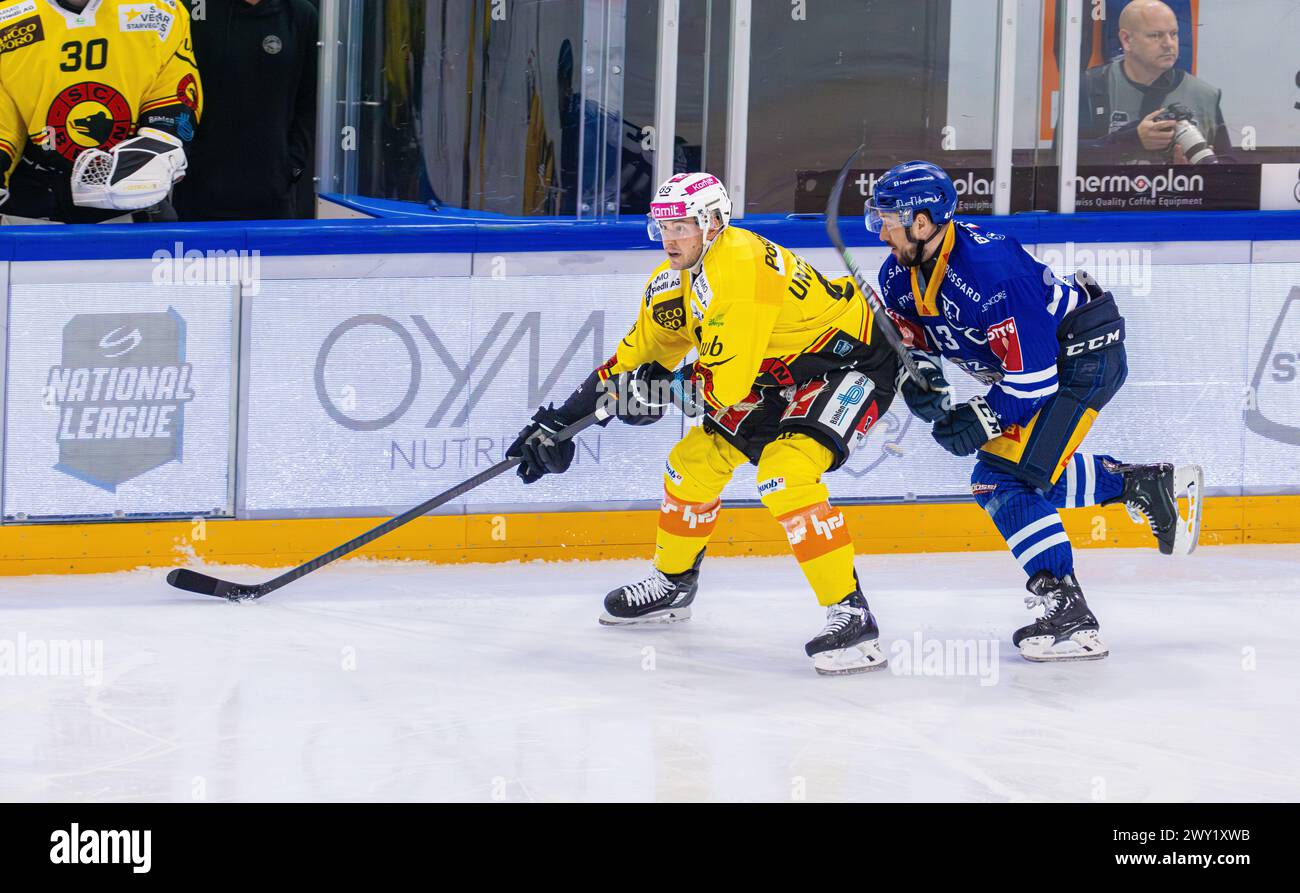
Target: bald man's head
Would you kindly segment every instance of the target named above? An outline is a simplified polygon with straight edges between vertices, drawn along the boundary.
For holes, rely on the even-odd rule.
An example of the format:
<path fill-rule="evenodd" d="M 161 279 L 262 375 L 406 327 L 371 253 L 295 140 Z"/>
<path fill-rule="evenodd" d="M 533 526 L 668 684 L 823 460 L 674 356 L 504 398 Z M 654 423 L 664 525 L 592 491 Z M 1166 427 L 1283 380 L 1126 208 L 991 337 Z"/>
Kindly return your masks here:
<path fill-rule="evenodd" d="M 1173 67 L 1177 59 L 1179 48 L 1178 21 L 1171 8 L 1159 0 L 1133 0 L 1122 11 L 1119 20 L 1119 35 L 1125 54 L 1125 68 L 1130 77 L 1142 83 L 1148 84 Z"/>

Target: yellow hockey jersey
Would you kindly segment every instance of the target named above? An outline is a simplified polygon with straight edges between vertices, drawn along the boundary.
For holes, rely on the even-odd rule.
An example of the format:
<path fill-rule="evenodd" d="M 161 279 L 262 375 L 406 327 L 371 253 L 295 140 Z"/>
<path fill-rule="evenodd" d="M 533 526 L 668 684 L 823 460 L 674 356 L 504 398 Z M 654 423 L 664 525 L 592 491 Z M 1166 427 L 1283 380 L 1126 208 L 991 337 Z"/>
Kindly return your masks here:
<path fill-rule="evenodd" d="M 672 270 L 667 260 L 655 269 L 647 284 L 638 318 L 600 374 L 603 379 L 652 361 L 674 369 L 693 348 L 699 354 L 694 369 L 699 389 L 710 408 L 717 411 L 743 401 L 755 387 L 788 386 L 842 366 L 852 353 L 859 362 L 864 350 L 872 359 L 866 364 L 892 368 L 893 354 L 875 334 L 872 310 L 850 276 L 830 281 L 795 253 L 744 228 L 729 226 L 722 231 L 706 254 L 698 274 Z"/>
<path fill-rule="evenodd" d="M 81 12 L 70 11 L 53 0 L 0 0 L 0 151 L 5 181 L 21 155 L 39 166 L 68 171 L 76 157 L 87 148 L 108 149 L 133 135 L 138 126 L 152 126 L 188 142 L 202 110 L 201 81 L 192 49 L 189 12 L 181 0 L 149 0 L 145 2 L 90 0 Z"/>

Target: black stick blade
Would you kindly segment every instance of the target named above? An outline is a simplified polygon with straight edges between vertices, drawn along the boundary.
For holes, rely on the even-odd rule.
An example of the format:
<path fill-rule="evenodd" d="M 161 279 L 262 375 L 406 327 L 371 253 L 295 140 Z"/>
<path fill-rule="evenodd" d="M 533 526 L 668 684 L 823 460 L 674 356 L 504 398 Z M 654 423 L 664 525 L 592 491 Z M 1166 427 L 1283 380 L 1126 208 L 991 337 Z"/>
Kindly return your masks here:
<path fill-rule="evenodd" d="M 184 568 L 178 568 L 170 571 L 166 578 L 167 582 L 173 587 L 203 595 L 216 596 L 218 588 L 222 582 L 216 578 Z"/>
<path fill-rule="evenodd" d="M 168 573 L 166 580 L 173 587 L 198 594 L 223 598 L 232 601 L 241 601 L 260 597 L 263 593 L 260 586 L 252 586 L 236 584 L 184 568 L 177 568 Z"/>

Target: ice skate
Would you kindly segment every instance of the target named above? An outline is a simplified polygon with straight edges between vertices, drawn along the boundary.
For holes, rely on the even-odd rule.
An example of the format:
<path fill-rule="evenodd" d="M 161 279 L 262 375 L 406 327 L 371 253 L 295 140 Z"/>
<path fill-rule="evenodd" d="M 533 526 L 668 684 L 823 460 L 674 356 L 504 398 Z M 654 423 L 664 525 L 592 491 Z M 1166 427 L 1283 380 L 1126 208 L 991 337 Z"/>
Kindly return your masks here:
<path fill-rule="evenodd" d="M 1124 476 L 1124 489 L 1120 496 L 1108 502 L 1122 502 L 1134 522 L 1149 524 L 1162 554 L 1188 554 L 1195 549 L 1199 536 L 1202 508 L 1203 474 L 1200 466 L 1192 465 L 1175 467 L 1167 462 L 1147 465 L 1117 465 L 1112 468 Z M 1181 514 L 1177 500 L 1179 495 L 1185 495 L 1188 501 L 1187 516 Z"/>
<path fill-rule="evenodd" d="M 1099 623 L 1089 609 L 1076 579 L 1070 573 L 1059 579 L 1047 571 L 1041 571 L 1028 581 L 1027 588 L 1032 594 L 1024 600 L 1030 609 L 1040 606 L 1045 608 L 1045 614 L 1033 623 L 1017 630 L 1013 636 L 1013 642 L 1025 659 L 1036 662 L 1102 659 L 1110 653 L 1099 635 Z"/>
<path fill-rule="evenodd" d="M 840 602 L 828 607 L 826 624 L 822 631 L 805 646 L 806 653 L 813 659 L 816 671 L 823 675 L 846 675 L 870 671 L 886 666 L 887 661 L 879 646 L 877 624 L 861 591 L 855 591 Z"/>
<path fill-rule="evenodd" d="M 665 574 L 655 567 L 645 580 L 613 590 L 605 598 L 604 611 L 598 619 L 602 625 L 625 625 L 674 622 L 690 619 L 691 605 L 697 591 L 700 565 L 704 554 L 702 549 L 692 567 L 686 571 L 675 574 Z"/>

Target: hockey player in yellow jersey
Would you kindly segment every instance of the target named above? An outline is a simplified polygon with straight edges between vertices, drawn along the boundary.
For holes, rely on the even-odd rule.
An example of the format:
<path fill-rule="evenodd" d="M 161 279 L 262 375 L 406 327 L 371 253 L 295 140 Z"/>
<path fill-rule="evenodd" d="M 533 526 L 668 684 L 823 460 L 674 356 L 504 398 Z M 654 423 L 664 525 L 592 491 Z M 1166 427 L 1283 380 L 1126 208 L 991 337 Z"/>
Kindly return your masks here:
<path fill-rule="evenodd" d="M 662 241 L 667 258 L 650 276 L 636 321 L 609 361 L 591 375 L 563 405 L 542 407 L 506 453 L 522 460 L 517 472 L 526 483 L 569 468 L 575 449 L 571 441 L 551 439 L 556 432 L 591 413 L 606 393 L 621 421 L 640 425 L 660 418 L 671 404 L 701 419 L 671 451 L 666 463 L 653 569 L 647 580 L 616 589 L 607 596 L 601 622 L 610 625 L 683 620 L 689 618 L 704 552 L 719 517 L 721 492 L 741 464 L 756 464 L 758 496 L 784 529 L 793 552 L 820 604 L 828 609 L 826 628 L 805 647 L 819 673 L 858 673 L 884 666 L 877 628 L 855 574 L 853 544 L 842 513 L 830 505 L 822 475 L 841 466 L 893 399 L 898 361 L 878 331 L 871 309 L 851 278 L 829 280 L 799 256 L 753 232 L 730 225 L 731 203 L 723 185 L 707 172 L 675 175 L 659 188 L 651 204 L 648 227 L 653 240 Z M 693 351 L 696 361 L 676 368 Z"/>
<path fill-rule="evenodd" d="M 0 0 L 0 212 L 15 223 L 29 219 L 65 222 L 97 222 L 120 218 L 155 219 L 173 219 L 166 201 L 172 187 L 186 172 L 185 145 L 192 137 L 202 109 L 201 81 L 191 45 L 189 12 L 181 0 Z"/>

